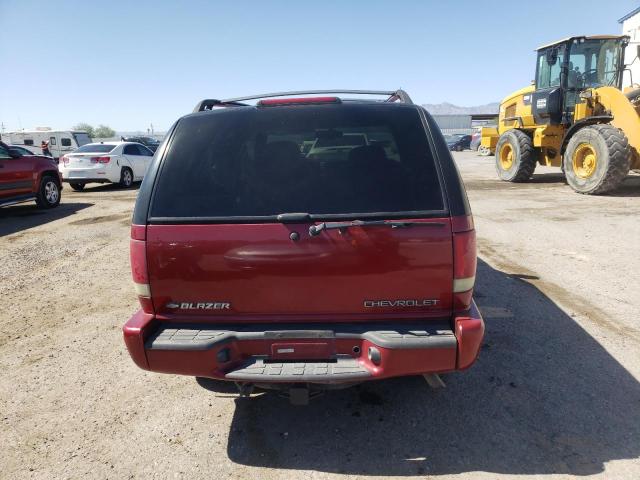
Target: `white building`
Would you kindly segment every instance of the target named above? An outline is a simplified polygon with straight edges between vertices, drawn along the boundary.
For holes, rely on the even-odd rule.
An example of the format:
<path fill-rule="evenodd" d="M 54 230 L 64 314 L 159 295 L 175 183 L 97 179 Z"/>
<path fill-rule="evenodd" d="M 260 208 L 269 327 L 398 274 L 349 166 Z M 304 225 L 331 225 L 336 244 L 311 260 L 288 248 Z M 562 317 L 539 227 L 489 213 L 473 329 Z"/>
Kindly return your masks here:
<path fill-rule="evenodd" d="M 640 58 L 636 58 L 638 53 L 638 47 L 640 44 L 640 6 L 634 10 L 621 18 L 617 21 L 622 25 L 622 34 L 630 36 L 630 42 L 626 49 L 624 63 L 629 66 L 630 72 L 625 70 L 623 77 L 623 88 L 629 86 L 633 83 L 640 84 Z"/>

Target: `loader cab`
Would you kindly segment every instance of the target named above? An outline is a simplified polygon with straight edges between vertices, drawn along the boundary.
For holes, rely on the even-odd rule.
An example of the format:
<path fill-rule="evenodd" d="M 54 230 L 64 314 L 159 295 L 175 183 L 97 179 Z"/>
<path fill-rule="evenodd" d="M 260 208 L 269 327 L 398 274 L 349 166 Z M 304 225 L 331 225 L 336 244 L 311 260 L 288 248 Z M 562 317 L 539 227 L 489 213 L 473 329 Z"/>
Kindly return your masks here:
<path fill-rule="evenodd" d="M 536 90 L 532 96 L 532 111 L 536 124 L 572 125 L 575 106 L 579 101 L 579 93 L 587 89 L 608 86 L 621 88 L 624 54 L 624 50 L 630 38 L 626 36 L 597 36 L 593 37 L 572 37 L 537 49 Z"/>

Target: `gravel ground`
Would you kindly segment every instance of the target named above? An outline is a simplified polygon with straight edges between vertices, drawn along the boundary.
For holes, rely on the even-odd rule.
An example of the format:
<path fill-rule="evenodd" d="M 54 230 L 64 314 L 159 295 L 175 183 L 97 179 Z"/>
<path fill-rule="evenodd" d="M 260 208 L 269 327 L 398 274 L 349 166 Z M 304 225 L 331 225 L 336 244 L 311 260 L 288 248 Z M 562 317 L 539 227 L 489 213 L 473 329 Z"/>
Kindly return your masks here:
<path fill-rule="evenodd" d="M 480 254 L 476 299 L 486 319 L 487 335 L 478 363 L 467 372 L 446 376 L 447 389 L 433 391 L 419 378 L 394 379 L 329 393 L 307 407 L 293 407 L 272 393 L 239 402 L 233 389 L 215 382 L 201 384 L 190 378 L 144 372 L 132 365 L 122 341 L 120 326 L 137 309 L 128 267 L 128 225 L 136 193 L 102 185 L 79 193 L 65 188 L 61 207 L 44 213 L 27 204 L 0 210 L 0 294 L 5 300 L 0 316 L 0 478 L 258 478 L 262 479 L 395 477 L 492 479 L 544 475 L 554 479 L 591 475 L 595 478 L 640 479 L 640 257 L 634 248 L 640 246 L 640 176 L 630 177 L 616 196 L 590 197 L 574 194 L 551 169 L 539 169 L 533 183 L 518 185 L 496 181 L 492 160 L 466 152 L 456 154 L 475 214 Z"/>

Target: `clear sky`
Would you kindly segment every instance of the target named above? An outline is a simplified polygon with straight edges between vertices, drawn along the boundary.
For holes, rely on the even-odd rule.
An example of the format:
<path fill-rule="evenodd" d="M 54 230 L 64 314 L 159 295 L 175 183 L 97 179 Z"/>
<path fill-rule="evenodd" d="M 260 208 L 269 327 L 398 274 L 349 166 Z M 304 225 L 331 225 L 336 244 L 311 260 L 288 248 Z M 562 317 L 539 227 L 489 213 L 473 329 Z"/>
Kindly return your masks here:
<path fill-rule="evenodd" d="M 79 122 L 104 123 L 119 131 L 145 130 L 152 122 L 157 130 L 165 130 L 203 98 L 221 98 L 273 91 L 316 88 L 406 89 L 417 103 L 439 103 L 445 101 L 465 107 L 499 100 L 509 92 L 527 85 L 534 75 L 534 47 L 573 34 L 620 34 L 618 19 L 639 5 L 632 0 L 478 1 L 340 1 L 334 0 L 312 1 L 112 1 L 0 0 L 0 120 L 7 130 L 40 126 L 68 128 Z"/>

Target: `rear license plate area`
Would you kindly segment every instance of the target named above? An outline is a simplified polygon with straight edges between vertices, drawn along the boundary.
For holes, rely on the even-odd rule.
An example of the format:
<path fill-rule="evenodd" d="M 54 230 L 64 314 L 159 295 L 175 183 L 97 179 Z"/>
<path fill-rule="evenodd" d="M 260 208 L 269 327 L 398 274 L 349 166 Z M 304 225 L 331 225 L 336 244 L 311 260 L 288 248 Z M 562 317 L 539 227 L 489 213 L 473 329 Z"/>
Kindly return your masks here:
<path fill-rule="evenodd" d="M 280 342 L 271 344 L 271 351 L 270 360 L 288 360 L 292 359 L 309 360 L 328 360 L 335 356 L 335 345 L 332 340 L 331 342 Z"/>

